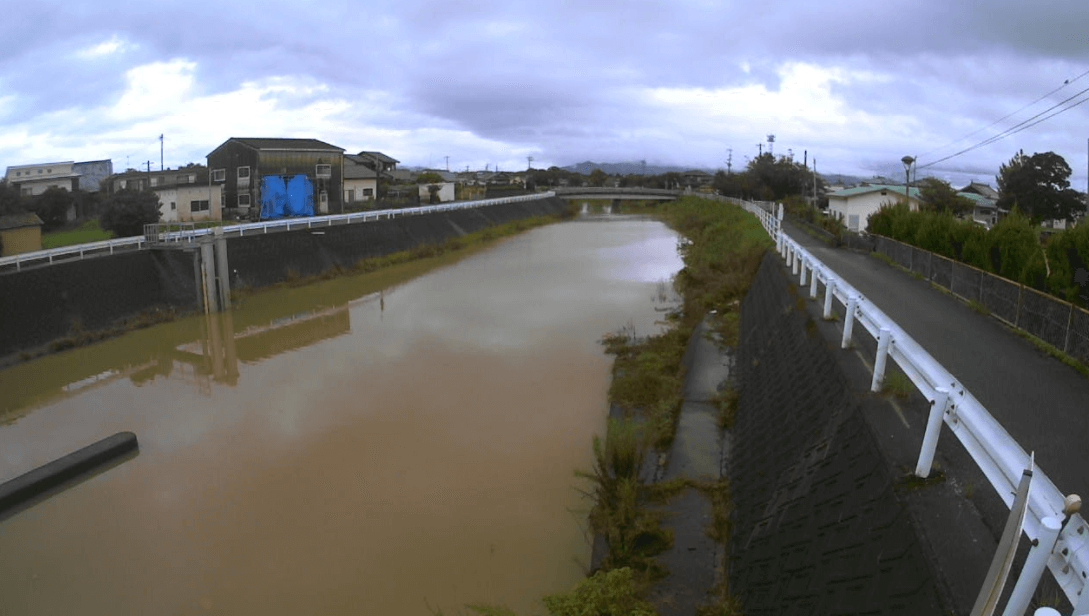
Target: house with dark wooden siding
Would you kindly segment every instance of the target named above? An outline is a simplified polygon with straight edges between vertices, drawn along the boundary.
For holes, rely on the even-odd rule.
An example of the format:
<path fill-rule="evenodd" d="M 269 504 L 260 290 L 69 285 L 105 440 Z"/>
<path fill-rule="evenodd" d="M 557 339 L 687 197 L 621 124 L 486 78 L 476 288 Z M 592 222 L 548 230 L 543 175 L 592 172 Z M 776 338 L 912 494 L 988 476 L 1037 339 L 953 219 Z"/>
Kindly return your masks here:
<path fill-rule="evenodd" d="M 209 153 L 207 159 L 213 182 L 223 185 L 223 203 L 225 212 L 252 217 L 254 212 L 260 212 L 260 218 L 276 218 L 343 212 L 343 161 L 344 149 L 315 139 L 283 138 L 231 138 Z"/>

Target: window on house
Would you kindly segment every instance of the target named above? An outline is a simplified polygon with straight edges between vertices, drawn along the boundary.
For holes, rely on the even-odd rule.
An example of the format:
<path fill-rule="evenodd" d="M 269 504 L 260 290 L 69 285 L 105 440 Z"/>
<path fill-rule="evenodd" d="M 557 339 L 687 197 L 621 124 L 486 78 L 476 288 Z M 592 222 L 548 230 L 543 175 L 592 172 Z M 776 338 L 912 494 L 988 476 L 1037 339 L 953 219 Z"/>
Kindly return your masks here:
<path fill-rule="evenodd" d="M 170 205 L 170 209 L 172 210 L 176 210 L 176 202 L 171 202 Z"/>
<path fill-rule="evenodd" d="M 327 179 L 331 178 L 331 172 L 332 166 L 329 164 L 316 164 L 316 178 Z"/>
<path fill-rule="evenodd" d="M 209 200 L 191 200 L 191 212 L 209 211 Z"/>
<path fill-rule="evenodd" d="M 212 180 L 215 182 L 220 182 L 225 181 L 225 169 L 214 169 L 212 172 Z"/>
<path fill-rule="evenodd" d="M 247 193 L 242 193 L 237 196 L 237 201 L 238 207 L 244 207 L 248 208 L 251 204 L 251 195 Z"/>
<path fill-rule="evenodd" d="M 244 179 L 248 179 L 250 176 L 250 166 L 242 166 L 237 168 L 237 176 L 240 180 Z"/>
<path fill-rule="evenodd" d="M 176 178 L 176 184 L 185 184 L 190 183 L 190 175 L 178 175 Z"/>
<path fill-rule="evenodd" d="M 161 178 L 159 177 L 154 177 L 150 178 L 150 184 L 151 186 L 155 186 L 159 185 Z"/>
<path fill-rule="evenodd" d="M 373 196 L 373 189 L 369 188 L 364 188 L 363 191 L 363 196 L 367 198 L 369 198 Z"/>
<path fill-rule="evenodd" d="M 21 195 L 24 196 L 31 196 L 32 194 L 32 189 L 30 188 L 22 188 L 21 191 Z"/>

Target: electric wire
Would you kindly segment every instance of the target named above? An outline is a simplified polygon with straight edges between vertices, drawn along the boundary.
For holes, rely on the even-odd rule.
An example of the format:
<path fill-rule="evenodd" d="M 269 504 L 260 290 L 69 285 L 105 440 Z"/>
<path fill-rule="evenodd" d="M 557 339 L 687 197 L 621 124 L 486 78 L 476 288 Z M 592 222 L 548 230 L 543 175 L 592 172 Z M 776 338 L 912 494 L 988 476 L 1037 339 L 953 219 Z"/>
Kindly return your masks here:
<path fill-rule="evenodd" d="M 918 156 L 919 158 L 923 158 L 948 147 L 966 140 L 1018 114 L 1081 79 L 1089 74 L 1088 70 L 1071 79 L 1065 80 L 1063 84 L 1044 94 L 1033 101 L 987 125 L 946 144 L 928 151 Z"/>
<path fill-rule="evenodd" d="M 950 159 L 993 143 L 1031 127 L 1076 107 L 1089 100 L 1089 98 L 1083 99 L 1036 121 L 1032 121 L 1050 112 L 1089 92 L 1089 87 L 1026 119 L 995 135 L 955 153 L 920 166 L 918 168 L 928 168 Z"/>

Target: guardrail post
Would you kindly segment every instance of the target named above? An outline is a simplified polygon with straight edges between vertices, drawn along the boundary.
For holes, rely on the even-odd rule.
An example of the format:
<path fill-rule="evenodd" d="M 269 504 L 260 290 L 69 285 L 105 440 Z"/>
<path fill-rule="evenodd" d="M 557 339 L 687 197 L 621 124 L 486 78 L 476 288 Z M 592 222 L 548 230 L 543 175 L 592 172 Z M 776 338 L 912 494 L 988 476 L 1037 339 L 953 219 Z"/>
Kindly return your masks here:
<path fill-rule="evenodd" d="M 803 288 L 806 286 L 807 280 L 807 264 L 804 258 L 799 260 L 800 263 L 799 270 L 800 268 L 799 286 Z"/>
<path fill-rule="evenodd" d="M 1046 517 L 1041 522 L 1039 535 L 1034 541 L 1023 566 L 1019 577 L 1003 612 L 1003 616 L 1020 616 L 1024 614 L 1042 576 L 1055 545 L 1062 526 L 1062 521 L 1054 517 Z"/>
<path fill-rule="evenodd" d="M 846 312 L 841 347 L 843 349 L 849 349 L 852 343 L 852 333 L 856 310 L 857 310 L 857 296 L 849 296 Z"/>
<path fill-rule="evenodd" d="M 818 277 L 816 268 L 814 263 L 811 269 L 810 291 L 809 298 L 812 299 L 816 299 L 817 297 Z"/>
<path fill-rule="evenodd" d="M 792 271 L 795 276 L 799 275 L 799 267 L 801 264 L 801 258 L 795 246 L 792 253 Z"/>
<path fill-rule="evenodd" d="M 935 391 L 935 398 L 932 402 L 917 465 L 914 474 L 922 479 L 928 477 L 932 467 L 933 460 L 943 421 L 943 417 L 948 405 L 949 397 L 949 389 L 938 387 Z"/>
<path fill-rule="evenodd" d="M 832 304 L 834 296 L 835 282 L 829 275 L 826 282 L 823 315 L 824 320 L 830 320 L 832 317 Z"/>
<path fill-rule="evenodd" d="M 880 330 L 871 386 L 871 392 L 877 392 L 880 390 L 884 377 L 888 354 L 888 350 L 891 340 L 891 331 L 887 328 L 882 327 Z"/>

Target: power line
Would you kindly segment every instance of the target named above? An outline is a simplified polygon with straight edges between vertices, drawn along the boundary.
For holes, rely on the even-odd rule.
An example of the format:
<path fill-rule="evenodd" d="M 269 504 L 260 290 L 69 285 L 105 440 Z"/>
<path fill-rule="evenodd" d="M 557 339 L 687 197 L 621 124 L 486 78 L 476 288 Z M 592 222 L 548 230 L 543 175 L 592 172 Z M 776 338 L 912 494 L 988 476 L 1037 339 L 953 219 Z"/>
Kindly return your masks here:
<path fill-rule="evenodd" d="M 1089 92 L 1089 87 L 1070 97 L 999 133 L 982 141 L 948 156 L 944 157 L 921 166 L 921 168 L 927 168 L 955 157 L 996 142 L 1040 123 L 1076 107 L 1089 100 L 1089 98 L 1081 100 L 1034 122 L 1033 121 L 1050 112 Z"/>
<path fill-rule="evenodd" d="M 953 145 L 961 142 L 994 126 L 1036 104 L 1089 74 L 1089 69 L 1081 74 L 1071 79 L 1065 80 L 1063 84 L 1020 108 L 985 126 L 944 145 L 921 154 L 920 157 L 924 157 Z"/>

